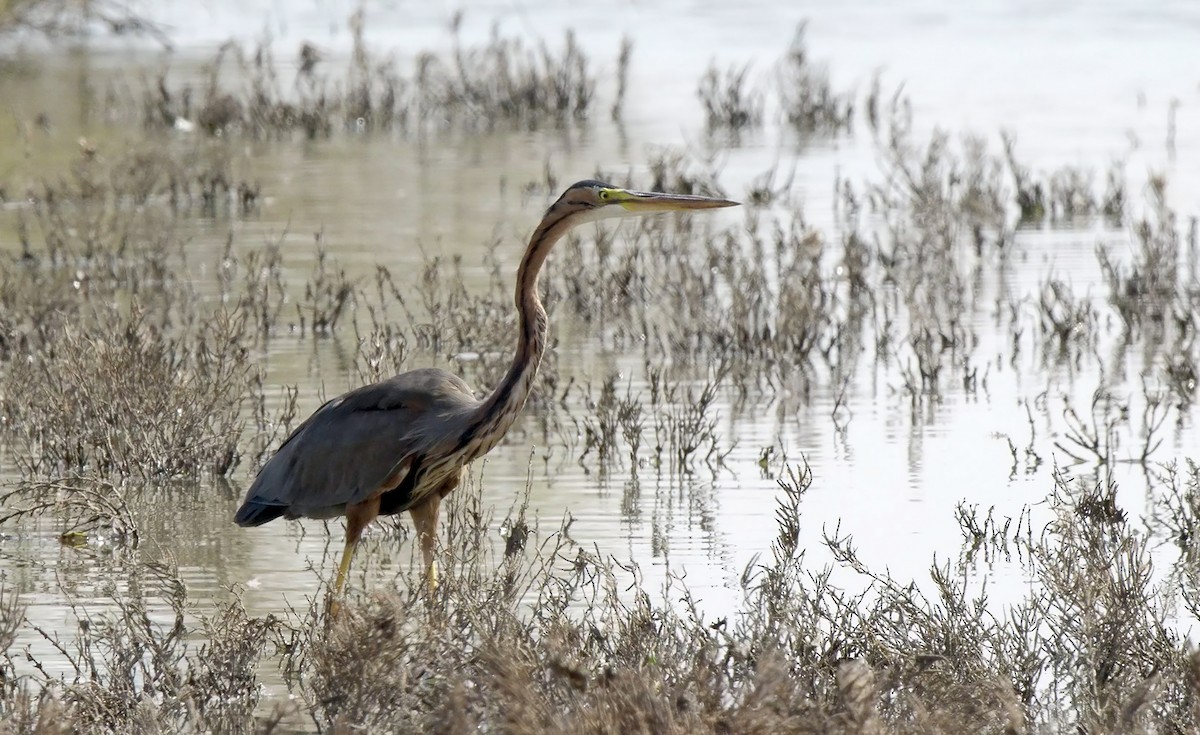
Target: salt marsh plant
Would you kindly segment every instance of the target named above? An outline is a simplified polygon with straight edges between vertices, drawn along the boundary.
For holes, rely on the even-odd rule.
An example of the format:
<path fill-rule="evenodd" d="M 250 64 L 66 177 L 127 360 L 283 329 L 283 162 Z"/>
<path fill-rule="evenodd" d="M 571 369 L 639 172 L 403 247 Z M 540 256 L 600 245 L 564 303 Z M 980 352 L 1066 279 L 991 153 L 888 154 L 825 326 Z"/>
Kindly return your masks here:
<path fill-rule="evenodd" d="M 0 525 L 12 526 L 22 522 L 51 517 L 61 525 L 60 539 L 65 545 L 78 546 L 97 540 L 103 544 L 126 545 L 136 548 L 139 543 L 138 523 L 127 499 L 129 491 L 101 475 L 75 475 L 48 480 L 24 481 L 0 495 L 0 508 L 6 509 L 0 516 Z"/>
<path fill-rule="evenodd" d="M 113 589 L 108 612 L 93 613 L 71 603 L 80 625 L 73 640 L 62 641 L 52 632 L 37 629 L 65 659 L 66 674 L 53 674 L 36 660 L 32 660 L 32 674 L 4 681 L 4 731 L 15 733 L 85 732 L 89 733 L 146 732 L 255 732 L 253 713 L 259 697 L 256 666 L 273 623 L 270 619 L 249 619 L 236 600 L 196 622 L 191 615 L 186 587 L 171 562 L 147 561 L 126 564 L 115 561 L 113 571 L 131 580 L 128 589 Z M 5 668 L 13 672 L 12 649 L 5 651 Z M 189 640 L 199 634 L 204 642 Z M 29 685 L 39 681 L 40 691 Z"/>
<path fill-rule="evenodd" d="M 1140 329 L 1155 331 L 1162 328 L 1176 306 L 1179 290 L 1184 286 L 1181 282 L 1181 267 L 1182 251 L 1181 234 L 1172 214 L 1159 205 L 1143 219 L 1133 224 L 1132 229 L 1135 258 L 1127 267 L 1114 261 L 1106 248 L 1098 248 L 1097 255 L 1105 281 L 1109 289 L 1109 300 L 1129 330 Z"/>
<path fill-rule="evenodd" d="M 981 544 L 1022 560 L 1030 580 L 1026 597 L 999 606 L 949 565 L 934 565 L 923 583 L 900 582 L 862 562 L 851 539 L 833 532 L 824 540 L 834 565 L 814 565 L 797 540 L 807 521 L 804 498 L 815 479 L 804 466 L 781 471 L 776 537 L 769 554 L 744 569 L 737 618 L 708 619 L 681 579 L 670 578 L 662 593 L 643 587 L 637 568 L 598 555 L 572 536 L 569 520 L 556 528 L 527 524 L 520 502 L 502 523 L 480 504 L 476 492 L 453 495 L 442 585 L 432 594 L 411 569 L 394 589 L 350 602 L 338 619 L 322 623 L 318 605 L 264 618 L 247 617 L 237 600 L 213 610 L 197 610 L 170 563 L 114 558 L 112 574 L 137 577 L 139 584 L 115 588 L 107 608 L 74 611 L 84 623 L 71 637 L 52 639 L 69 664 L 61 675 L 7 647 L 4 671 L 30 673 L 4 678 L 0 708 L 13 732 L 118 732 L 135 722 L 144 732 L 246 731 L 307 725 L 323 731 L 349 727 L 460 732 L 495 728 L 517 733 L 640 730 L 666 733 L 787 732 L 1011 733 L 1078 728 L 1093 732 L 1185 732 L 1197 726 L 1199 659 L 1162 616 L 1172 589 L 1157 582 L 1146 554 L 1151 537 L 1120 508 L 1111 484 L 1087 484 L 1057 473 L 1046 502 L 1053 519 L 1042 529 L 959 513 Z M 278 668 L 294 700 L 261 699 L 259 662 Z M 496 529 L 524 529 L 518 546 L 488 542 Z M 1178 503 L 1170 510 L 1177 523 L 1195 525 L 1193 506 Z M 1 621 L 20 616 L 9 604 Z"/>
<path fill-rule="evenodd" d="M 5 416 L 25 447 L 20 460 L 29 475 L 38 475 L 93 470 L 112 475 L 147 478 L 205 473 L 226 474 L 238 464 L 243 402 L 254 384 L 249 361 L 242 345 L 245 329 L 234 317 L 217 318 L 186 340 L 174 339 L 153 327 L 136 304 L 127 316 L 113 314 L 100 317 L 99 330 L 84 334 L 68 327 L 57 335 L 54 352 L 35 353 L 32 359 L 15 361 L 5 372 Z"/>
<path fill-rule="evenodd" d="M 1071 287 L 1063 281 L 1052 279 L 1043 284 L 1039 297 L 1039 325 L 1045 351 L 1044 355 L 1048 364 L 1084 352 L 1094 351 L 1100 317 L 1089 297 L 1076 295 Z"/>
<path fill-rule="evenodd" d="M 852 126 L 854 109 L 853 94 L 835 91 L 826 66 L 812 62 L 805 40 L 806 25 L 801 23 L 779 67 L 778 87 L 780 102 L 786 121 L 798 133 L 804 136 L 834 135 L 849 131 Z"/>
<path fill-rule="evenodd" d="M 1092 171 L 1069 166 L 1044 174 L 1036 174 L 1020 162 L 1016 154 L 1016 137 L 1005 130 L 1001 135 L 1004 158 L 1015 189 L 1015 201 L 1021 222 L 1034 223 L 1044 220 L 1059 221 L 1080 217 L 1102 215 L 1111 222 L 1120 223 L 1125 216 L 1128 198 L 1124 173 L 1120 165 L 1115 163 L 1108 168 L 1105 178 L 1106 184 L 1104 193 L 1097 192 Z"/>
<path fill-rule="evenodd" d="M 723 130 L 736 131 L 761 125 L 764 102 L 763 94 L 747 86 L 748 66 L 721 71 L 713 64 L 700 81 L 697 93 L 706 114 L 707 127 L 712 131 Z"/>
<path fill-rule="evenodd" d="M 629 71 L 634 45 L 631 37 L 625 36 L 622 40 L 617 62 L 617 87 L 610 113 L 613 121 L 618 122 L 622 119 L 624 100 L 627 92 Z"/>
<path fill-rule="evenodd" d="M 497 26 L 487 42 L 471 46 L 459 40 L 460 15 L 452 22 L 453 50 L 447 55 L 419 51 L 411 69 L 402 69 L 392 57 L 380 57 L 368 48 L 363 37 L 364 19 L 362 10 L 350 18 L 354 44 L 347 69 L 326 73 L 328 64 L 310 43 L 301 45 L 298 71 L 290 84 L 281 78 L 281 68 L 268 41 L 249 51 L 233 43 L 224 44 L 209 63 L 204 84 L 174 83 L 165 71 L 140 93 L 143 125 L 148 129 L 195 128 L 213 137 L 235 134 L 256 138 L 278 138 L 298 132 L 311 139 L 342 132 L 394 131 L 428 136 L 450 130 L 481 131 L 500 127 L 533 128 L 576 123 L 588 117 L 594 104 L 595 80 L 589 60 L 569 31 L 559 50 L 542 41 L 532 48 L 518 37 L 502 35 Z M 123 118 L 130 105 L 129 92 L 113 88 L 105 101 L 112 117 Z"/>
<path fill-rule="evenodd" d="M 834 91 L 827 68 L 812 61 L 805 43 L 805 24 L 801 24 L 783 58 L 778 64 L 770 89 L 775 92 L 785 123 L 805 139 L 812 136 L 832 136 L 851 131 L 854 110 L 853 93 Z M 714 61 L 698 83 L 697 94 L 705 113 L 706 125 L 710 132 L 737 132 L 762 126 L 767 97 L 757 75 L 751 74 L 751 65 L 720 67 Z"/>
<path fill-rule="evenodd" d="M 252 398 L 262 385 L 248 350 L 255 336 L 252 310 L 206 306 L 185 273 L 188 263 L 173 218 L 185 212 L 172 179 L 176 172 L 228 171 L 226 158 L 207 159 L 194 151 L 176 155 L 153 146 L 110 161 L 84 150 L 67 178 L 41 184 L 29 209 L 17 212 L 21 251 L 4 253 L 0 281 L 0 402 L 5 438 L 22 447 L 15 460 L 29 477 L 86 472 L 145 479 L 209 473 L 226 474 L 239 464 L 244 431 L 269 423 Z M 236 293 L 229 300 L 243 307 L 246 302 Z M 309 300 L 320 304 L 319 292 Z"/>
<path fill-rule="evenodd" d="M 0 35 L 32 32 L 54 39 L 83 36 L 99 28 L 116 35 L 133 35 L 148 36 L 169 48 L 170 43 L 163 29 L 139 15 L 125 3 L 108 0 L 92 0 L 82 3 L 71 0 L 7 0 L 0 8 Z"/>

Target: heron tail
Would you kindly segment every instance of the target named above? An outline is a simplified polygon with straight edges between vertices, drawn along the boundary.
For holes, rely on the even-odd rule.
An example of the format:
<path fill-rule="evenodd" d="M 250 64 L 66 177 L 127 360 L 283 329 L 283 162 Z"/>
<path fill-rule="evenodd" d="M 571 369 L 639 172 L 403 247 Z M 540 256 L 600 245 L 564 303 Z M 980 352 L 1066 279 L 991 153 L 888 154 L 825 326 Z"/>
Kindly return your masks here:
<path fill-rule="evenodd" d="M 287 506 L 277 504 L 260 502 L 255 500 L 248 500 L 238 509 L 234 520 L 240 526 L 244 527 L 259 526 L 284 515 Z"/>

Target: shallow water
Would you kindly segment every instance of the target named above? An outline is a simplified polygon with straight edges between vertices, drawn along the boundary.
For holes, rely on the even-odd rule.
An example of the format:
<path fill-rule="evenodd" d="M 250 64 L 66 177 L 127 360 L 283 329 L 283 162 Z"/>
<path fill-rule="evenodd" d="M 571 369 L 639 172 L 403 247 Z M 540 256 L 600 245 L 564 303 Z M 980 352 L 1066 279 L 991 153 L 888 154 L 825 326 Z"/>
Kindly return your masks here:
<path fill-rule="evenodd" d="M 624 125 L 614 127 L 603 113 L 584 129 L 455 136 L 416 143 L 391 137 L 336 136 L 331 142 L 246 143 L 236 165 L 263 186 L 262 212 L 246 220 L 189 220 L 192 263 L 215 263 L 231 226 L 244 244 L 285 237 L 287 268 L 302 284 L 313 254 L 312 233 L 321 232 L 331 254 L 353 276 L 368 276 L 380 262 L 397 274 L 414 273 L 424 251 L 463 255 L 467 267 L 478 265 L 497 235 L 507 273 L 514 269 L 525 236 L 547 202 L 520 194 L 549 165 L 563 183 L 603 170 L 642 172 L 649 152 L 661 147 L 700 147 L 705 130 L 694 87 L 711 59 L 766 70 L 784 53 L 796 23 L 806 16 L 811 55 L 829 62 L 835 85 L 864 87 L 879 68 L 887 85 L 903 83 L 914 104 L 917 128 L 975 132 L 994 141 L 1000 128 L 1016 132 L 1021 161 L 1041 171 L 1068 164 L 1104 171 L 1113 160 L 1124 161 L 1135 203 L 1146 171 L 1168 175 L 1170 198 L 1185 218 L 1195 214 L 1200 190 L 1200 91 L 1193 61 L 1200 10 L 1187 3 L 1110 2 L 1103 5 L 990 2 L 963 5 L 912 1 L 810 4 L 801 15 L 784 3 L 732 4 L 681 2 L 612 6 L 488 3 L 475 6 L 463 27 L 464 40 L 482 39 L 495 19 L 507 33 L 536 34 L 558 44 L 562 27 L 573 27 L 604 79 L 624 32 L 636 42 Z M 483 465 L 483 501 L 503 511 L 530 485 L 531 507 L 549 528 L 570 512 L 574 539 L 622 559 L 637 559 L 653 584 L 669 568 L 683 573 L 714 618 L 733 608 L 741 570 L 774 538 L 776 482 L 757 467 L 762 448 L 773 445 L 811 464 L 815 482 L 804 503 L 805 540 L 818 560 L 822 528 L 852 534 L 864 560 L 902 580 L 924 577 L 931 562 L 955 558 L 961 541 L 953 510 L 962 501 L 1012 517 L 1050 492 L 1053 449 L 1041 426 L 1045 462 L 1035 473 L 1016 472 L 1003 435 L 1027 438 L 1030 426 L 1023 403 L 1047 388 L 1085 400 L 1100 381 L 1096 374 L 1054 375 L 1009 365 L 986 298 L 968 319 L 983 341 L 974 354 L 988 367 L 987 387 L 973 394 L 949 386 L 941 400 L 915 406 L 901 393 L 895 371 L 865 369 L 846 395 L 849 420 L 833 421 L 839 386 L 818 382 L 809 398 L 787 395 L 750 408 L 722 404 L 720 426 L 732 450 L 725 471 L 684 482 L 647 476 L 633 513 L 621 511 L 628 476 L 587 474 L 567 447 L 545 445 L 528 417 Z M 202 604 L 241 584 L 250 614 L 275 612 L 316 592 L 319 579 L 308 564 L 329 569 L 330 537 L 319 522 L 238 529 L 229 521 L 248 479 L 243 471 L 229 488 L 177 488 L 143 514 L 145 553 L 175 556 L 194 599 Z M 159 65 L 162 53 L 128 42 L 101 39 L 69 53 L 39 51 L 35 45 L 0 66 L 0 182 L 27 181 L 71 161 L 80 134 L 100 145 L 121 145 L 120 133 L 99 124 L 78 90 Z M 350 45 L 345 20 L 357 2 L 302 3 L 166 3 L 155 11 L 178 43 L 171 65 L 188 70 L 230 35 L 252 42 L 267 27 L 282 55 L 309 38 L 335 57 Z M 770 121 L 764 131 L 721 150 L 722 182 L 734 196 L 775 163 L 794 173 L 808 221 L 824 229 L 833 227 L 833 182 L 838 176 L 858 181 L 874 175 L 878 154 L 867 135 L 804 147 Z M 68 634 L 75 627 L 60 591 L 61 580 L 82 600 L 103 600 L 106 588 L 91 557 L 104 551 L 66 549 L 50 530 L 0 539 L 0 579 L 20 591 L 32 623 Z M 1126 236 L 1087 222 L 1078 229 L 1021 230 L 1012 269 L 1002 287 L 984 272 L 983 294 L 1034 295 L 1049 272 L 1097 298 L 1104 293 L 1094 255 L 1097 241 L 1122 243 Z M 353 334 L 326 340 L 276 338 L 263 358 L 272 383 L 299 386 L 302 414 L 354 384 L 343 357 L 353 354 Z M 417 50 L 447 46 L 443 9 L 389 2 L 369 14 L 368 42 L 405 60 Z M 640 359 L 575 340 L 569 323 L 562 326 L 562 372 L 599 380 L 610 366 Z M 357 559 L 367 587 L 385 582 L 412 557 L 407 542 L 390 559 L 378 545 Z M 1158 461 L 1181 460 L 1200 437 L 1186 414 L 1154 457 Z M 1142 506 L 1142 469 L 1131 465 L 1115 469 L 1132 512 Z M 987 570 L 994 598 L 1020 594 L 1023 581 L 1014 569 Z M 1166 143 L 1170 100 L 1179 100 L 1173 150 Z M 43 111 L 52 123 L 48 133 L 27 124 Z M 738 211 L 715 216 L 718 225 L 739 223 Z M 2 247 L 11 247 L 11 223 L 5 223 Z M 340 546 L 340 529 L 331 523 L 332 547 Z M 1138 391 L 1136 365 L 1126 388 Z"/>

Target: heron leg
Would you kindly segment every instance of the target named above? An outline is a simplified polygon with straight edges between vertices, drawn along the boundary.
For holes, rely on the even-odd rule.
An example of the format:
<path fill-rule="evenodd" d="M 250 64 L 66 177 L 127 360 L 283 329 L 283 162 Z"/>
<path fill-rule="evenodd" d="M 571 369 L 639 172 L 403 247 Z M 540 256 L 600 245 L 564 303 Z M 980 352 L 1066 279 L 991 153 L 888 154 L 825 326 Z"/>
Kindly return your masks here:
<path fill-rule="evenodd" d="M 434 555 L 437 539 L 437 527 L 441 498 L 441 494 L 434 492 L 424 503 L 409 509 L 416 529 L 430 588 L 437 588 L 438 578 L 436 562 Z"/>
<path fill-rule="evenodd" d="M 380 501 L 378 496 L 365 501 L 347 506 L 346 513 L 347 526 L 345 544 L 334 587 L 333 597 L 339 597 L 346 581 L 353 556 L 364 529 L 378 514 Z"/>
<path fill-rule="evenodd" d="M 337 575 L 333 592 L 333 597 L 339 597 L 346 580 L 353 555 L 357 544 L 357 540 L 352 541 L 348 535 L 346 540 L 338 569 Z"/>

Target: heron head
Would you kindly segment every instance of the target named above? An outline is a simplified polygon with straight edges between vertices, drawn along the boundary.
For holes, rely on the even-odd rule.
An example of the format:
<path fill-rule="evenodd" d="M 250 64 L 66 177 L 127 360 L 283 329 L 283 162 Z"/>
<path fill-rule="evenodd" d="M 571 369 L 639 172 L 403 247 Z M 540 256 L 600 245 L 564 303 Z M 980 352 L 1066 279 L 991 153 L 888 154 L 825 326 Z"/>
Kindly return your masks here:
<path fill-rule="evenodd" d="M 579 213 L 581 219 L 586 221 L 664 212 L 728 207 L 737 206 L 738 202 L 718 198 L 690 195 L 682 195 L 628 190 L 599 181 L 585 180 L 571 185 L 560 197 L 554 207 L 568 207 Z"/>

